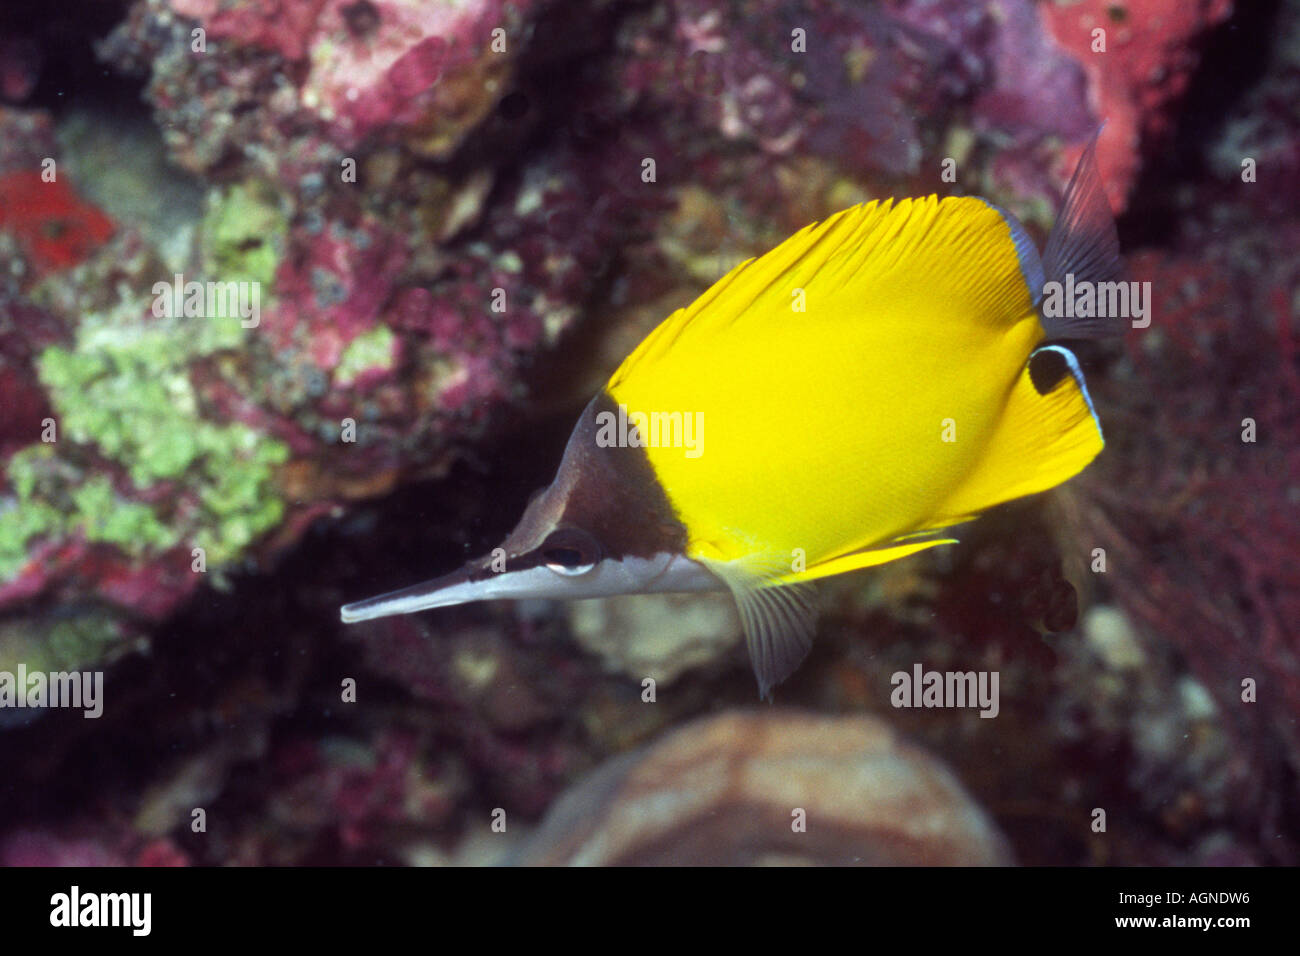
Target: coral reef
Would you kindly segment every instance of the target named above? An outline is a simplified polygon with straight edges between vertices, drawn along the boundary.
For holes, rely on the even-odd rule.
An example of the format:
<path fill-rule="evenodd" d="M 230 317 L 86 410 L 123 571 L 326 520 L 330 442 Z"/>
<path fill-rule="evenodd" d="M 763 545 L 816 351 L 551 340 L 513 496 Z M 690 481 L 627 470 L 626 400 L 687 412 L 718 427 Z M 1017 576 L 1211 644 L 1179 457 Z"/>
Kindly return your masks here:
<path fill-rule="evenodd" d="M 1118 434 L 1117 449 L 1086 482 L 1090 504 L 1083 516 L 1086 538 L 1112 554 L 1109 585 L 1134 616 L 1181 650 L 1251 750 L 1263 761 L 1255 784 L 1278 781 L 1300 769 L 1300 741 L 1294 716 L 1300 712 L 1300 573 L 1293 555 L 1300 525 L 1294 502 L 1300 455 L 1292 438 L 1300 424 L 1300 361 L 1295 344 L 1300 333 L 1294 294 L 1300 279 L 1296 261 L 1271 255 L 1271 249 L 1300 242 L 1300 224 L 1290 209 L 1283 211 L 1261 196 L 1249 205 L 1215 204 L 1212 221 L 1189 209 L 1179 238 L 1168 251 L 1146 253 L 1136 259 L 1133 274 L 1151 282 L 1162 326 L 1130 351 L 1131 377 L 1101 387 L 1116 419 L 1142 425 Z M 1161 382 L 1159 391 L 1131 387 L 1134 379 Z M 1239 796 L 1270 801 L 1266 787 Z M 1205 275 L 1205 261 L 1217 263 L 1214 276 Z M 1236 189 L 1260 191 L 1259 185 L 1242 183 Z M 1290 772 L 1275 762 L 1285 754 Z"/>
<path fill-rule="evenodd" d="M 483 217 L 492 170 L 456 178 L 415 171 L 434 139 L 460 138 L 425 122 L 448 114 L 447 96 L 478 97 L 487 63 L 510 60 L 491 49 L 494 9 L 425 16 L 417 5 L 381 4 L 375 37 L 363 30 L 354 50 L 337 41 L 340 18 L 362 16 L 356 4 L 322 7 L 319 43 L 305 51 L 276 48 L 275 57 L 346 56 L 371 66 L 388 57 L 392 68 L 372 79 L 378 89 L 391 89 L 391 72 L 408 75 L 432 31 L 458 30 L 441 77 L 411 74 L 411 101 L 353 116 L 335 102 L 317 129 L 292 120 L 294 147 L 276 143 L 277 162 L 310 151 L 309 170 L 251 165 L 243 178 L 213 188 L 189 249 L 155 250 L 133 229 L 70 277 L 67 273 L 109 231 L 104 218 L 74 203 L 65 178 L 44 184 L 34 168 L 7 173 L 4 189 L 23 191 L 22 202 L 7 202 L 2 227 L 16 239 L 15 268 L 36 279 L 57 268 L 60 280 L 28 289 L 28 299 L 64 320 L 68 342 L 45 347 L 14 325 L 15 349 L 32 357 L 13 374 L 45 389 L 18 406 L 49 406 L 63 430 L 57 442 L 37 442 L 38 428 L 6 463 L 10 500 L 2 550 L 10 599 L 58 591 L 68 598 L 108 598 L 135 615 L 163 616 L 198 585 L 194 570 L 219 571 L 274 554 L 339 499 L 374 494 L 410 473 L 444 468 L 454 442 L 482 433 L 494 406 L 518 395 L 517 372 L 528 356 L 558 339 L 606 260 L 597 229 L 590 241 L 574 242 L 553 227 L 559 213 L 590 204 L 602 182 L 586 180 L 572 157 L 543 152 L 503 192 L 501 204 Z M 267 53 L 286 19 L 262 4 L 212 5 L 182 10 L 211 20 L 214 48 L 192 56 L 183 44 L 169 61 L 162 48 L 184 28 L 166 7 L 138 5 L 110 48 L 149 58 L 156 82 L 175 85 L 150 91 L 160 110 L 191 101 L 179 88 Z M 158 315 L 155 285 L 176 275 L 208 282 L 249 284 L 260 292 L 260 316 Z M 367 147 L 357 181 L 341 151 L 375 126 L 407 130 L 421 146 Z M 476 242 L 453 248 L 451 237 L 483 218 Z M 101 586 L 122 577 L 152 580 L 145 589 Z M 606 236 L 622 226 L 615 203 L 607 203 Z M 208 119 L 231 115 L 223 105 L 209 102 Z M 184 162 L 187 148 L 171 136 L 172 153 Z M 477 79 L 451 82 L 462 66 Z M 195 548 L 203 549 L 202 568 L 191 568 Z M 258 112 L 256 129 L 277 128 Z M 100 352 L 112 329 L 112 355 Z M 436 92 L 426 103 L 420 82 Z M 12 162 L 35 162 L 30 150 Z M 322 75 L 341 75 L 327 62 Z"/>
<path fill-rule="evenodd" d="M 669 595 L 628 596 L 599 601 L 574 602 L 568 610 L 569 625 L 578 644 L 591 653 L 601 656 L 609 667 L 639 681 L 649 678 L 661 685 L 670 683 L 682 674 L 714 660 L 737 647 L 742 641 L 740 622 L 729 594 L 699 596 Z"/>
<path fill-rule="evenodd" d="M 31 275 L 38 277 L 63 270 L 82 262 L 111 236 L 114 228 L 112 221 L 99 210 L 81 200 L 65 180 L 44 181 L 39 172 L 18 170 L 0 177 L 0 228 L 18 238 L 22 259 L 30 267 Z"/>
<path fill-rule="evenodd" d="M 1151 864 L 1296 862 L 1300 692 L 1296 561 L 1296 183 L 1300 181 L 1300 15 L 1214 0 L 1003 0 L 546 2 L 374 0 L 141 0 L 96 6 L 100 66 L 126 84 L 121 117 L 92 97 L 50 93 L 72 67 L 39 23 L 0 35 L 0 667 L 105 668 L 111 693 L 103 718 L 1 710 L 0 863 L 187 864 L 473 863 L 498 860 L 979 862 Z M 643 333 L 738 261 L 858 199 L 935 191 L 988 195 L 1044 234 L 1078 151 L 1105 118 L 1100 157 L 1135 279 L 1153 283 L 1154 325 L 1084 356 L 1109 445 L 1096 467 L 1052 499 L 1013 505 L 962 532 L 963 546 L 830 583 L 813 656 L 779 698 L 804 710 L 703 716 L 753 706 L 754 688 L 728 600 L 664 595 L 584 605 L 471 606 L 343 631 L 339 603 L 423 578 L 491 546 L 554 468 L 574 412 Z M 1000 716 L 890 708 L 890 678 L 915 665 L 1001 673 Z M 1209 111 L 1200 54 L 1222 42 L 1224 24 L 1271 48 L 1233 102 Z M 188 281 L 258 290 L 257 314 L 188 303 Z M 896 810 L 928 806 L 944 837 L 910 834 Z M 673 807 L 663 827 L 638 812 L 649 800 Z M 790 830 L 792 807 L 808 811 L 808 833 Z M 723 793 L 723 763 L 747 768 Z M 1088 827 L 1095 808 L 1108 810 L 1108 832 Z M 94 802 L 69 781 L 95 779 Z"/>
<path fill-rule="evenodd" d="M 14 371 L 29 393 L 18 407 L 49 407 L 63 428 L 58 444 L 30 439 L 6 461 L 9 521 L 0 549 L 10 599 L 41 594 L 113 600 L 130 613 L 159 618 L 193 592 L 195 548 L 208 572 L 264 565 L 320 515 L 346 500 L 375 495 L 414 474 L 440 474 L 468 442 L 482 437 L 528 394 L 524 371 L 576 323 L 620 256 L 635 274 L 668 269 L 659 283 L 619 289 L 625 312 L 688 295 L 731 255 L 756 247 L 863 193 L 862 178 L 910 192 L 934 185 L 943 153 L 956 153 L 968 187 L 1005 193 L 1009 204 L 1044 219 L 1056 182 L 1000 160 L 1045 155 L 1089 133 L 1083 73 L 1051 40 L 1029 0 L 1001 0 L 991 5 L 898 3 L 878 9 L 820 2 L 796 13 L 765 2 L 737 3 L 726 30 L 722 11 L 686 0 L 623 13 L 593 4 L 588 39 L 573 38 L 551 5 L 141 0 L 99 49 L 117 67 L 147 73 L 146 93 L 174 160 L 209 183 L 205 211 L 188 245 L 152 246 L 158 224 L 122 222 L 123 235 L 104 246 L 113 226 L 60 179 L 40 181 L 32 149 L 6 150 L 0 193 L 22 191 L 1 218 L 27 298 L 66 326 L 57 346 L 19 340 L 31 363 Z M 156 282 L 248 283 L 259 292 L 259 316 L 156 316 Z M 561 62 L 589 63 L 565 84 L 570 103 L 546 91 Z M 146 605 L 139 587 L 105 587 L 104 579 L 153 580 Z M 976 97 L 969 130 L 951 104 Z M 111 356 L 97 352 L 111 329 L 125 332 Z M 744 23 L 786 23 L 780 39 Z M 1030 78 L 1042 97 L 1012 96 Z M 562 114 L 574 118 L 557 136 L 549 131 Z"/>
<path fill-rule="evenodd" d="M 1121 209 L 1139 174 L 1142 141 L 1166 138 L 1173 124 L 1168 106 L 1183 93 L 1198 62 L 1197 44 L 1209 29 L 1230 16 L 1233 0 L 1067 0 L 1041 6 L 1046 27 L 1056 42 L 1076 59 L 1088 77 L 1089 101 L 1095 115 L 1108 124 L 1098 148 L 1098 159 L 1114 206 Z"/>

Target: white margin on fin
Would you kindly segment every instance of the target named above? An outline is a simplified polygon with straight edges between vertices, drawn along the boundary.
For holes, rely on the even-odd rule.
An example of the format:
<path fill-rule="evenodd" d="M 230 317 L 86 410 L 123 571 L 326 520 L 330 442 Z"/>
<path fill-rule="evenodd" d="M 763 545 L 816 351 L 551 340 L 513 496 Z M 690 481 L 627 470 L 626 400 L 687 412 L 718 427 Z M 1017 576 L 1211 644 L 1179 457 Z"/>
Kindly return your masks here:
<path fill-rule="evenodd" d="M 1105 438 L 1101 422 L 1090 395 L 1083 372 L 1074 353 L 1064 346 L 1049 344 L 1034 350 L 1035 353 L 1049 350 L 1057 352 L 1064 356 L 1071 373 L 1082 393 L 1104 447 Z"/>

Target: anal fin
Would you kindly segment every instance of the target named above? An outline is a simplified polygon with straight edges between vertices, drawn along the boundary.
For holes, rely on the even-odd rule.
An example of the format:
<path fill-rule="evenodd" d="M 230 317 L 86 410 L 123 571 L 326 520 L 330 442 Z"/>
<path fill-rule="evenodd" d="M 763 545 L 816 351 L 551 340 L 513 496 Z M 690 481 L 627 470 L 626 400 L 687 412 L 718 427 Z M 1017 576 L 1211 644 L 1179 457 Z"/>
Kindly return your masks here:
<path fill-rule="evenodd" d="M 903 536 L 879 545 L 859 549 L 838 555 L 809 566 L 806 570 L 783 578 L 787 582 L 806 582 L 891 562 L 940 545 L 957 543 L 957 539 L 935 531 L 925 531 Z M 957 524 L 966 519 L 953 520 L 946 524 Z"/>

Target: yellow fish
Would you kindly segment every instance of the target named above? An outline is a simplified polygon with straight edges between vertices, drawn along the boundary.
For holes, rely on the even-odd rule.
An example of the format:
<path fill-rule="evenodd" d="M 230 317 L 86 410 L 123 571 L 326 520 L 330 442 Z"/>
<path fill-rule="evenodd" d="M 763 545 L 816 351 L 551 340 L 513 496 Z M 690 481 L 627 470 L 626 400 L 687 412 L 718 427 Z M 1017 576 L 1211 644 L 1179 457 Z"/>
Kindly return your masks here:
<path fill-rule="evenodd" d="M 1070 181 L 1061 215 L 1041 256 L 1021 224 L 1008 211 L 975 197 L 869 202 L 810 225 L 764 255 L 736 267 L 690 305 L 669 316 L 628 356 L 584 411 L 569 440 L 555 480 L 530 505 L 500 548 L 444 577 L 342 608 L 347 623 L 486 599 L 538 597 L 570 599 L 649 592 L 729 590 L 737 602 L 761 696 L 792 673 L 810 650 L 816 617 L 811 582 L 954 542 L 947 530 L 1000 503 L 1059 485 L 1083 469 L 1103 448 L 1103 437 L 1078 361 L 1060 341 L 1119 333 L 1122 316 L 1045 314 L 1043 289 L 1085 289 L 1119 275 L 1116 230 L 1094 162 L 1094 138 Z"/>

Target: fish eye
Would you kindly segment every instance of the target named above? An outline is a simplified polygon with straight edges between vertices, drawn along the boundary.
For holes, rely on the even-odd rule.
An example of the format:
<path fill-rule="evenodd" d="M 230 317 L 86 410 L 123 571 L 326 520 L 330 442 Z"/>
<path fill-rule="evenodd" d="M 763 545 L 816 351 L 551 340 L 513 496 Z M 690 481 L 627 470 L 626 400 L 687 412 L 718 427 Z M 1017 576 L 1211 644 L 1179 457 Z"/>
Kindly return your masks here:
<path fill-rule="evenodd" d="M 546 541 L 541 550 L 541 555 L 548 569 L 558 574 L 569 576 L 579 576 L 592 570 L 599 559 L 599 547 L 595 540 L 587 533 L 575 528 L 558 529 Z"/>
<path fill-rule="evenodd" d="M 561 574 L 574 576 L 586 573 L 594 567 L 593 563 L 584 561 L 580 552 L 573 549 L 561 548 L 547 549 L 544 553 L 548 569 Z"/>

